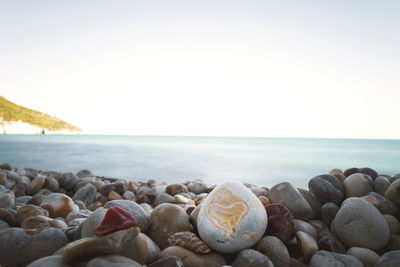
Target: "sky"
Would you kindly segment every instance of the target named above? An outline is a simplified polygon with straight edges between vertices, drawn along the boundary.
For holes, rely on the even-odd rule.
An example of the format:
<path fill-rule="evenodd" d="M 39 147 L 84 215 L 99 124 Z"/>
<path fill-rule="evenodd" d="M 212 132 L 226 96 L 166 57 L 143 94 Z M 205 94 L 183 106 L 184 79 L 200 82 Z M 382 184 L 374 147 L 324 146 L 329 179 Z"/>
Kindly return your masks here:
<path fill-rule="evenodd" d="M 377 138 L 400 139 L 399 111 L 400 85 L 400 1 L 214 1 L 4 1 L 0 1 L 0 95 L 18 104 L 53 115 L 81 128 L 88 134 L 179 135 L 286 137 L 353 138 Z"/>

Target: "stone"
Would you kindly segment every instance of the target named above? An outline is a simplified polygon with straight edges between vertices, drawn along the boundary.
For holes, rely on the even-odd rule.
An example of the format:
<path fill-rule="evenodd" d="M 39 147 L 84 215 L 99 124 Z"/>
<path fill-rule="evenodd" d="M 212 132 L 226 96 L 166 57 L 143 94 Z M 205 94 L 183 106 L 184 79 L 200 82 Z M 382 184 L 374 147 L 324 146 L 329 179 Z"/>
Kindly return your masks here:
<path fill-rule="evenodd" d="M 294 223 L 296 232 L 299 231 L 300 231 L 304 232 L 308 234 L 315 240 L 319 239 L 318 238 L 318 234 L 316 230 L 312 225 L 307 222 L 301 220 L 295 219 L 293 221 Z"/>
<path fill-rule="evenodd" d="M 387 244 L 389 240 L 390 230 L 384 218 L 376 208 L 366 200 L 359 198 L 349 198 L 344 201 L 334 220 L 334 226 L 337 236 L 347 245 L 351 247 L 353 246 L 369 248 L 369 249 L 376 250 L 381 248 Z"/>
<path fill-rule="evenodd" d="M 399 230 L 399 222 L 397 218 L 392 215 L 388 214 L 384 214 L 383 216 L 388 224 L 391 234 L 396 234 Z"/>
<path fill-rule="evenodd" d="M 53 193 L 49 195 L 41 202 L 40 207 L 44 208 L 44 209 L 48 210 L 50 217 L 54 218 L 59 217 L 65 218 L 68 214 L 70 212 L 73 210 L 78 210 L 78 209 L 74 204 L 73 200 L 71 198 L 64 194 L 58 193 Z"/>
<path fill-rule="evenodd" d="M 59 188 L 59 183 L 55 178 L 51 177 L 46 177 L 45 180 L 44 188 L 45 188 L 49 190 L 54 192 L 58 190 Z"/>
<path fill-rule="evenodd" d="M 28 202 L 28 204 L 32 204 L 35 205 L 40 206 L 43 200 L 49 195 L 54 193 L 47 189 L 41 189 L 38 193 L 33 196 Z"/>
<path fill-rule="evenodd" d="M 165 203 L 155 207 L 150 216 L 151 222 L 149 232 L 150 237 L 162 250 L 168 246 L 169 246 L 168 239 L 173 234 L 178 232 L 189 231 L 191 230 L 190 226 L 189 217 L 184 210 L 180 207 L 176 205 L 168 203 Z"/>
<path fill-rule="evenodd" d="M 291 211 L 283 205 L 278 203 L 273 203 L 265 206 L 266 211 L 268 216 L 268 226 L 266 232 L 271 235 L 278 237 L 281 241 L 287 241 L 293 239 L 295 236 L 295 231 L 296 233 L 295 226 L 293 220 L 294 217 Z"/>
<path fill-rule="evenodd" d="M 255 250 L 251 249 L 244 249 L 237 255 L 236 259 L 232 262 L 232 267 L 240 267 L 244 266 L 251 267 L 274 267 L 274 265 L 270 259 L 265 255 Z"/>
<path fill-rule="evenodd" d="M 72 267 L 72 265 L 64 263 L 62 260 L 62 257 L 59 255 L 55 255 L 51 256 L 47 256 L 36 260 L 28 265 L 26 266 L 29 267 Z"/>
<path fill-rule="evenodd" d="M 137 225 L 137 221 L 135 217 L 133 217 L 130 213 L 123 209 L 117 206 L 112 206 L 114 207 L 109 208 L 106 213 L 102 221 L 99 226 L 95 230 L 95 235 L 100 236 L 104 236 L 120 230 L 126 229 L 131 227 L 135 227 Z"/>
<path fill-rule="evenodd" d="M 345 196 L 346 198 L 355 197 L 359 197 L 363 196 L 372 191 L 373 191 L 373 182 L 370 176 L 360 173 L 356 173 L 349 176 L 344 180 L 343 184 L 345 191 Z"/>
<path fill-rule="evenodd" d="M 5 185 L 7 178 L 7 176 L 5 172 L 0 171 L 0 183 L 1 185 Z"/>
<path fill-rule="evenodd" d="M 183 264 L 178 257 L 174 256 L 166 256 L 148 265 L 148 267 L 183 267 Z"/>
<path fill-rule="evenodd" d="M 312 225 L 317 231 L 318 233 L 329 228 L 328 227 L 322 220 L 311 220 L 307 222 Z"/>
<path fill-rule="evenodd" d="M 133 239 L 131 243 L 128 244 L 124 249 L 119 251 L 118 254 L 125 256 L 132 259 L 141 264 L 148 264 L 158 259 L 160 255 L 161 251 L 159 247 L 155 243 L 155 242 L 146 235 L 140 232 L 137 237 Z"/>
<path fill-rule="evenodd" d="M 101 208 L 99 208 L 88 217 L 81 225 L 82 229 L 81 231 L 81 235 L 83 238 L 88 237 L 93 237 L 95 232 L 95 230 L 101 223 L 102 222 L 107 211 L 107 209 Z"/>
<path fill-rule="evenodd" d="M 166 190 L 166 193 L 171 194 L 169 195 L 173 196 L 179 193 L 186 192 L 184 193 L 188 192 L 188 190 L 186 186 L 181 184 L 170 184 L 172 185 L 168 185 L 165 190 Z"/>
<path fill-rule="evenodd" d="M 41 207 L 30 204 L 23 206 L 17 210 L 17 222 L 20 226 L 22 224 L 25 219 L 39 215 L 49 216 L 49 212 L 45 209 L 41 208 Z"/>
<path fill-rule="evenodd" d="M 125 180 L 116 180 L 118 181 L 114 182 L 114 191 L 121 195 L 125 194 L 124 193 L 127 189 L 128 188 Z"/>
<path fill-rule="evenodd" d="M 365 168 L 361 168 L 360 171 L 362 173 L 367 175 L 371 177 L 372 180 L 374 180 L 378 177 L 378 173 L 374 170 L 370 168 L 366 167 Z"/>
<path fill-rule="evenodd" d="M 254 194 L 240 183 L 235 181 L 229 181 L 219 185 L 210 193 L 205 201 L 202 205 L 198 216 L 197 227 L 201 239 L 210 247 L 219 252 L 229 253 L 236 252 L 254 245 L 264 235 L 268 222 L 268 218 L 265 208 Z M 161 204 L 165 206 L 170 204 Z"/>
<path fill-rule="evenodd" d="M 31 196 L 18 196 L 20 197 L 16 197 L 15 202 L 15 203 L 17 207 L 17 208 L 21 206 L 27 205 L 29 200 L 33 197 Z"/>
<path fill-rule="evenodd" d="M 0 220 L 2 220 L 4 221 L 12 227 L 16 227 L 20 225 L 17 222 L 17 217 L 16 212 L 14 209 L 10 209 L 0 208 Z"/>
<path fill-rule="evenodd" d="M 187 188 L 189 192 L 193 192 L 194 194 L 198 195 L 202 193 L 206 193 L 208 192 L 208 188 L 206 184 L 203 182 L 191 182 L 187 187 Z"/>
<path fill-rule="evenodd" d="M 334 169 L 330 171 L 329 174 L 335 177 L 341 182 L 343 182 L 344 181 L 346 177 L 343 173 L 342 170 L 338 169 Z"/>
<path fill-rule="evenodd" d="M 177 246 L 170 246 L 161 251 L 160 258 L 170 256 L 174 256 L 180 259 L 183 264 L 183 266 L 188 267 L 220 267 L 226 263 L 224 257 L 214 252 L 204 255 L 199 255 L 184 248 Z M 162 204 L 165 205 L 167 204 Z"/>
<path fill-rule="evenodd" d="M 341 182 L 335 177 L 331 175 L 320 175 L 311 179 L 308 184 L 309 190 L 322 202 L 320 203 L 332 202 L 338 205 L 341 203 L 344 197 L 344 188 Z"/>
<path fill-rule="evenodd" d="M 133 260 L 123 256 L 117 255 L 106 255 L 108 256 L 97 257 L 91 260 L 87 263 L 86 267 L 142 267 L 142 265 Z"/>
<path fill-rule="evenodd" d="M 306 220 L 312 219 L 313 212 L 311 207 L 303 196 L 299 192 L 296 188 L 294 188 L 290 183 L 284 182 L 271 187 L 269 194 L 269 197 L 272 203 L 280 203 L 284 205 L 293 213 L 294 217 L 299 219 Z"/>
<path fill-rule="evenodd" d="M 189 250 L 198 254 L 206 254 L 210 252 L 211 251 L 209 247 L 200 239 L 193 233 L 188 231 L 184 232 L 179 232 L 172 235 L 168 240 L 169 244 L 173 246 L 179 246 Z"/>
<path fill-rule="evenodd" d="M 107 196 L 108 200 L 120 200 L 124 198 L 121 195 L 114 191 L 111 191 Z"/>
<path fill-rule="evenodd" d="M 0 169 L 6 170 L 10 170 L 11 171 L 12 170 L 12 166 L 8 163 L 3 163 L 0 165 Z"/>
<path fill-rule="evenodd" d="M 76 173 L 76 176 L 80 178 L 90 177 L 94 176 L 92 172 L 90 170 L 84 169 L 85 170 L 81 170 Z"/>
<path fill-rule="evenodd" d="M 313 255 L 310 261 L 309 266 L 310 267 L 332 266 L 336 267 L 363 267 L 363 264 L 360 260 L 353 256 L 344 254 L 336 253 L 331 252 L 323 250 L 320 250 Z"/>
<path fill-rule="evenodd" d="M 54 252 L 68 243 L 68 239 L 62 231 L 58 229 L 51 228 L 40 230 L 27 230 L 19 228 L 11 228 L 0 231 L 0 265 L 5 266 L 24 266 L 40 258 L 53 254 Z"/>
<path fill-rule="evenodd" d="M 161 204 L 166 203 L 173 203 L 175 202 L 174 198 L 170 195 L 165 193 L 161 193 L 163 194 L 158 195 L 154 201 L 153 204 L 154 208 L 155 207 Z"/>
<path fill-rule="evenodd" d="M 325 250 L 337 253 L 341 253 L 342 254 L 346 253 L 346 249 L 343 243 L 331 233 L 327 230 L 325 230 L 320 233 L 320 237 L 317 243 L 320 250 Z"/>
<path fill-rule="evenodd" d="M 391 183 L 390 183 L 389 179 L 383 176 L 378 176 L 374 181 L 373 185 L 374 187 L 374 191 L 379 194 L 381 195 L 385 195 L 384 194 L 389 187 Z"/>
<path fill-rule="evenodd" d="M 392 215 L 396 213 L 398 209 L 396 205 L 391 201 L 385 197 L 379 194 L 374 192 L 369 192 L 368 195 L 361 197 L 366 200 L 376 207 L 382 214 L 392 214 Z"/>
<path fill-rule="evenodd" d="M 400 266 L 400 250 L 395 250 L 387 252 L 381 256 L 379 260 L 375 263 L 374 267 L 396 267 Z"/>
<path fill-rule="evenodd" d="M 389 242 L 386 247 L 385 247 L 387 251 L 392 250 L 400 250 L 400 236 L 398 235 L 392 234 L 390 237 Z"/>
<path fill-rule="evenodd" d="M 21 228 L 26 229 L 38 229 L 51 227 L 60 229 L 67 228 L 67 225 L 63 222 L 56 220 L 50 218 L 42 215 L 39 215 L 25 219 L 21 225 Z"/>
<path fill-rule="evenodd" d="M 29 195 L 34 195 L 44 186 L 45 182 L 45 178 L 43 177 L 35 177 L 28 186 L 27 190 Z"/>
<path fill-rule="evenodd" d="M 335 203 L 331 202 L 327 202 L 329 203 L 325 203 L 321 208 L 321 216 L 324 222 L 328 225 L 330 225 L 332 221 L 335 217 L 338 211 L 339 211 L 339 208 Z"/>
<path fill-rule="evenodd" d="M 290 256 L 288 251 L 284 243 L 278 238 L 274 236 L 265 236 L 256 244 L 255 249 L 265 255 L 271 260 L 275 267 L 288 267 L 290 262 Z"/>
<path fill-rule="evenodd" d="M 102 254 L 117 254 L 124 249 L 131 243 L 134 238 L 136 238 L 140 231 L 138 227 L 135 227 L 115 232 L 111 234 L 101 237 L 95 237 L 83 238 L 72 242 L 68 244 L 60 251 L 63 261 L 67 263 L 72 263 L 80 259 L 91 255 Z"/>
<path fill-rule="evenodd" d="M 61 187 L 62 187 L 66 190 L 72 190 L 76 184 L 78 180 L 77 176 L 71 173 L 64 173 L 60 179 L 58 181 Z"/>
<path fill-rule="evenodd" d="M 296 234 L 296 239 L 301 256 L 306 262 L 308 262 L 314 253 L 319 249 L 317 244 L 315 240 L 312 236 L 305 232 L 301 231 L 297 231 Z"/>
<path fill-rule="evenodd" d="M 398 180 L 393 181 L 389 187 L 386 191 L 384 195 L 386 198 L 397 204 L 400 204 L 400 179 L 396 179 Z"/>
<path fill-rule="evenodd" d="M 360 173 L 360 169 L 358 168 L 352 167 L 354 168 L 350 168 L 344 171 L 344 173 L 343 173 L 345 177 L 347 177 L 355 173 Z"/>
<path fill-rule="evenodd" d="M 127 191 L 124 192 L 122 196 L 123 198 L 123 199 L 127 200 L 134 201 L 136 196 L 135 195 L 132 191 L 127 190 Z"/>
<path fill-rule="evenodd" d="M 6 229 L 10 227 L 8 223 L 2 220 L 0 220 L 0 231 Z"/>
<path fill-rule="evenodd" d="M 14 182 L 18 182 L 19 178 L 20 180 L 20 175 L 18 173 L 11 170 L 9 170 L 3 169 L 2 171 L 6 173 L 7 177 L 7 179 L 12 181 Z"/>
<path fill-rule="evenodd" d="M 366 248 L 356 247 L 352 247 L 347 250 L 347 254 L 350 255 L 351 255 L 359 259 L 364 265 L 364 267 L 373 267 L 380 257 L 379 256 L 377 253 L 371 250 Z"/>
<path fill-rule="evenodd" d="M 72 199 L 75 200 L 80 200 L 84 202 L 86 206 L 90 205 L 95 200 L 96 196 L 97 190 L 95 186 L 89 183 L 89 184 L 86 185 L 78 189 L 75 193 Z"/>
<path fill-rule="evenodd" d="M 134 217 L 135 217 L 137 221 L 137 225 L 141 230 L 143 232 L 147 231 L 150 225 L 150 218 L 149 216 L 143 208 L 142 206 L 132 201 L 128 200 L 111 200 L 104 205 L 104 208 L 110 208 L 114 206 L 117 206 L 125 210 L 129 213 Z"/>
<path fill-rule="evenodd" d="M 269 199 L 267 197 L 263 196 L 259 196 L 258 198 L 262 204 L 264 206 L 265 206 L 271 203 Z"/>
<path fill-rule="evenodd" d="M 320 217 L 319 215 L 320 215 L 321 204 L 319 200 L 309 191 L 305 189 L 299 188 L 297 189 L 306 200 L 312 209 L 312 214 L 311 218 L 314 219 L 316 219 Z"/>
<path fill-rule="evenodd" d="M 13 192 L 9 190 L 8 190 L 4 192 L 0 192 L 0 208 L 13 208 L 15 205 L 15 197 Z"/>

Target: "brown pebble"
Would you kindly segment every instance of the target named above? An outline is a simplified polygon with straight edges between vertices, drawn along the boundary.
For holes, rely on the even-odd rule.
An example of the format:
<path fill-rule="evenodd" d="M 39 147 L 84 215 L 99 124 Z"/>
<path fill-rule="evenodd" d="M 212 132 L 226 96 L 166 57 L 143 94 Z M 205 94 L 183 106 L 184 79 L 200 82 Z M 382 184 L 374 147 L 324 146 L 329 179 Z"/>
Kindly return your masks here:
<path fill-rule="evenodd" d="M 184 232 L 179 232 L 172 235 L 168 240 L 169 244 L 173 246 L 175 245 L 178 246 L 182 247 L 199 254 L 205 254 L 211 252 L 210 248 L 193 233 L 191 232 L 186 231 Z"/>

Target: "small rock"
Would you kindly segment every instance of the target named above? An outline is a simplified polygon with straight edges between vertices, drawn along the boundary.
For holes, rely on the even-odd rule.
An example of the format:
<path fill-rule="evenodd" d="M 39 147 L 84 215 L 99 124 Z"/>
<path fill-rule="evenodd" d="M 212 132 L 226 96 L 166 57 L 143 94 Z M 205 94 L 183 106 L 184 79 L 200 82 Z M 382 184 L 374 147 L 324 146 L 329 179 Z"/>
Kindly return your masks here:
<path fill-rule="evenodd" d="M 173 203 L 175 202 L 174 198 L 170 195 L 165 193 L 161 193 L 163 194 L 158 195 L 154 201 L 153 204 L 154 208 L 155 207 L 161 204 L 166 203 Z"/>
<path fill-rule="evenodd" d="M 81 228 L 82 226 L 81 235 L 83 238 L 88 237 L 93 237 L 95 232 L 95 230 L 101 223 L 102 222 L 107 211 L 107 209 L 101 208 L 99 208 L 94 212 L 82 223 Z"/>
<path fill-rule="evenodd" d="M 130 213 L 123 209 L 117 206 L 112 206 L 114 207 L 109 208 L 106 213 L 101 223 L 95 230 L 95 235 L 100 236 L 104 236 L 120 230 L 126 229 L 131 227 L 135 227 L 137 225 L 137 221 L 135 217 L 133 217 Z"/>
<path fill-rule="evenodd" d="M 271 235 L 276 236 L 283 241 L 287 241 L 293 239 L 295 236 L 295 231 L 296 233 L 295 226 L 293 220 L 294 217 L 291 211 L 283 205 L 278 203 L 273 203 L 266 206 L 265 207 L 268 217 L 268 226 L 266 232 Z"/>
<path fill-rule="evenodd" d="M 383 216 L 388 224 L 391 234 L 396 234 L 399 230 L 399 222 L 397 218 L 392 215 L 388 214 L 384 214 Z"/>
<path fill-rule="evenodd" d="M 30 204 L 23 206 L 17 210 L 17 222 L 20 226 L 22 224 L 25 219 L 39 215 L 49 216 L 49 212 L 45 209 L 41 208 L 41 207 Z"/>
<path fill-rule="evenodd" d="M 27 189 L 29 195 L 34 195 L 44 186 L 45 182 L 45 178 L 43 177 L 37 177 L 32 180 Z"/>
<path fill-rule="evenodd" d="M 119 200 L 123 199 L 121 195 L 114 191 L 112 191 L 108 194 L 107 198 L 110 200 Z"/>
<path fill-rule="evenodd" d="M 71 267 L 71 265 L 67 264 L 62 261 L 62 257 L 59 255 L 56 255 L 52 256 L 47 256 L 34 261 L 35 262 L 33 262 L 26 266 L 28 267 Z"/>
<path fill-rule="evenodd" d="M 400 266 L 400 250 L 395 250 L 387 252 L 381 256 L 379 260 L 375 263 L 374 267 L 396 267 Z"/>
<path fill-rule="evenodd" d="M 325 250 L 333 252 L 338 253 L 344 254 L 346 251 L 346 249 L 343 243 L 337 238 L 332 234 L 328 231 L 326 230 L 320 233 L 320 237 L 317 244 L 320 250 Z M 321 233 L 326 232 L 323 234 Z"/>
<path fill-rule="evenodd" d="M 160 258 L 170 256 L 174 256 L 178 257 L 185 267 L 220 267 L 226 263 L 224 257 L 214 252 L 204 255 L 199 255 L 184 248 L 177 246 L 170 246 L 161 251 Z M 169 205 L 167 204 L 161 204 L 164 205 Z"/>
<path fill-rule="evenodd" d="M 123 256 L 117 255 L 106 255 L 108 256 L 97 257 L 91 260 L 87 263 L 86 267 L 142 267 L 142 265 L 133 260 Z"/>
<path fill-rule="evenodd" d="M 330 225 L 332 220 L 334 219 L 336 215 L 339 210 L 339 208 L 336 204 L 332 202 L 327 202 L 329 203 L 325 203 L 321 208 L 321 216 L 324 222 L 328 225 Z"/>
<path fill-rule="evenodd" d="M 6 222 L 2 220 L 0 220 L 0 231 L 5 229 L 9 228 L 9 224 Z"/>
<path fill-rule="evenodd" d="M 206 254 L 210 252 L 211 251 L 209 247 L 193 233 L 191 232 L 185 231 L 187 232 L 179 232 L 172 235 L 168 240 L 169 244 L 173 246 L 179 246 L 189 250 L 198 254 Z"/>
<path fill-rule="evenodd" d="M 300 253 L 303 259 L 307 262 L 309 261 L 313 254 L 317 251 L 318 251 L 318 246 L 314 238 L 310 235 L 305 232 L 300 231 L 296 231 L 296 239 Z"/>
<path fill-rule="evenodd" d="M 70 212 L 73 210 L 77 210 L 77 208 L 74 204 L 73 200 L 66 195 L 65 194 L 57 193 L 53 193 L 49 195 L 41 202 L 40 207 L 41 207 L 49 211 L 49 213 L 50 217 L 54 218 L 59 217 L 65 218 L 68 214 Z"/>
<path fill-rule="evenodd" d="M 172 196 L 176 195 L 176 194 L 184 192 L 187 193 L 188 191 L 187 187 L 185 185 L 179 184 L 172 184 L 166 187 L 166 193 L 170 194 Z"/>
<path fill-rule="evenodd" d="M 341 182 L 335 177 L 331 175 L 320 175 L 311 179 L 308 184 L 309 189 L 322 203 L 331 202 L 339 205 L 342 201 L 344 197 L 344 188 Z"/>
<path fill-rule="evenodd" d="M 389 187 L 386 191 L 384 195 L 386 198 L 397 204 L 400 204 L 400 179 L 396 179 L 398 180 L 393 181 Z"/>
<path fill-rule="evenodd" d="M 202 193 L 207 193 L 208 189 L 207 185 L 205 183 L 201 182 L 190 182 L 187 188 L 189 192 L 193 192 L 194 194 L 198 195 Z"/>
<path fill-rule="evenodd" d="M 323 250 L 320 250 L 313 255 L 310 261 L 309 267 L 333 266 L 354 267 L 363 267 L 363 265 L 361 261 L 355 257 L 354 256 L 337 253 L 335 253 Z"/>
<path fill-rule="evenodd" d="M 373 186 L 374 184 L 374 191 L 379 194 L 381 195 L 385 195 L 384 194 L 389 187 L 391 183 L 390 182 L 386 177 L 382 176 L 378 176 L 374 181 Z"/>
<path fill-rule="evenodd" d="M 166 256 L 156 261 L 149 265 L 147 266 L 150 267 L 183 267 L 183 264 L 178 257 L 174 256 Z"/>
<path fill-rule="evenodd" d="M 159 247 L 155 244 L 153 240 L 143 233 L 139 233 L 137 237 L 133 241 L 127 245 L 125 249 L 121 250 L 118 254 L 128 257 L 136 261 L 141 264 L 148 264 L 155 261 L 159 258 L 161 252 Z"/>
<path fill-rule="evenodd" d="M 321 208 L 321 204 L 319 200 L 309 191 L 301 188 L 298 188 L 298 190 L 301 194 L 306 200 L 308 202 L 312 209 L 312 214 L 311 218 L 314 219 L 318 218 L 320 213 Z"/>
<path fill-rule="evenodd" d="M 15 197 L 13 192 L 9 190 L 8 190 L 4 192 L 0 192 L 0 208 L 5 208 L 5 209 L 9 208 L 13 208 L 15 205 Z"/>
<path fill-rule="evenodd" d="M 94 176 L 92 172 L 89 170 L 83 169 L 85 170 L 81 170 L 76 173 L 76 176 L 80 178 L 91 177 L 93 177 Z"/>
<path fill-rule="evenodd" d="M 369 192 L 368 195 L 361 197 L 366 200 L 376 207 L 382 214 L 392 214 L 392 215 L 396 213 L 398 209 L 396 205 L 391 201 L 383 196 L 379 194 L 374 192 Z"/>
<path fill-rule="evenodd" d="M 371 250 L 366 248 L 357 247 L 353 247 L 349 249 L 348 248 L 347 254 L 350 255 L 351 255 L 359 259 L 364 265 L 364 267 L 373 267 L 375 263 L 379 260 L 379 255 L 375 252 Z"/>
<path fill-rule="evenodd" d="M 49 190 L 54 192 L 58 190 L 59 188 L 59 183 L 55 178 L 51 177 L 46 177 L 45 180 L 44 188 L 45 188 Z"/>
<path fill-rule="evenodd" d="M 349 176 L 344 180 L 343 184 L 345 191 L 345 196 L 346 198 L 363 196 L 372 191 L 373 191 L 373 181 L 370 176 L 360 173 L 356 173 Z"/>
<path fill-rule="evenodd" d="M 290 260 L 290 256 L 288 251 L 284 243 L 278 238 L 274 236 L 265 236 L 256 244 L 255 249 L 260 252 L 267 256 L 273 263 L 275 267 L 288 267 L 289 265 Z"/>
<path fill-rule="evenodd" d="M 255 250 L 251 249 L 245 249 L 241 251 L 233 262 L 231 267 L 241 267 L 245 266 L 250 267 L 274 267 L 274 265 L 270 259 L 265 255 Z"/>
<path fill-rule="evenodd" d="M 70 173 L 64 173 L 60 179 L 58 181 L 61 187 L 62 187 L 66 190 L 70 190 L 73 189 L 76 184 L 78 180 L 78 179 L 74 174 Z"/>
<path fill-rule="evenodd" d="M 295 225 L 296 232 L 299 231 L 300 231 L 304 232 L 308 234 L 315 240 L 319 239 L 318 238 L 318 234 L 316 230 L 312 225 L 307 222 L 301 220 L 295 219 L 293 221 Z"/>
<path fill-rule="evenodd" d="M 361 167 L 360 172 L 367 175 L 371 177 L 372 180 L 374 180 L 378 177 L 378 173 L 374 170 L 370 168 L 364 167 L 366 168 L 362 168 Z"/>
<path fill-rule="evenodd" d="M 73 200 L 80 200 L 85 203 L 86 207 L 87 206 L 94 202 L 94 201 L 96 197 L 97 190 L 95 186 L 91 184 L 88 184 L 82 187 L 77 190 L 73 197 Z"/>

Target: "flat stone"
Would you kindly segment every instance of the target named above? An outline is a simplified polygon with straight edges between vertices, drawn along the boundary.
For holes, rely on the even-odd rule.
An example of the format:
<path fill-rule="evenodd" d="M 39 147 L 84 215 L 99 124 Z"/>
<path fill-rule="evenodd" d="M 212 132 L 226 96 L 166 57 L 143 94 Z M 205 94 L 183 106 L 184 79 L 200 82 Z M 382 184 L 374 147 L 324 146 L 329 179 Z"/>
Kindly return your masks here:
<path fill-rule="evenodd" d="M 56 217 L 60 217 L 65 218 L 68 214 L 70 212 L 73 210 L 77 210 L 77 208 L 74 204 L 73 200 L 71 198 L 64 194 L 58 193 L 53 193 L 44 198 L 40 205 L 40 207 L 44 208 L 44 209 L 48 210 L 50 217 L 54 218 Z"/>
<path fill-rule="evenodd" d="M 331 202 L 335 203 L 339 205 L 342 201 L 344 197 L 344 188 L 341 182 L 335 177 L 331 175 L 320 175 L 311 179 L 308 184 L 309 189 L 322 203 Z"/>
<path fill-rule="evenodd" d="M 51 255 L 57 250 L 67 244 L 68 240 L 64 233 L 60 230 L 52 228 L 45 229 L 40 231 L 34 230 L 27 230 L 19 228 L 11 228 L 0 231 L 0 264 L 3 266 L 24 266 L 40 258 Z"/>
<path fill-rule="evenodd" d="M 163 249 L 169 246 L 168 239 L 170 236 L 177 232 L 190 231 L 190 226 L 189 217 L 184 210 L 180 207 L 173 204 L 165 203 L 155 207 L 150 216 L 151 222 L 149 232 L 150 238 L 162 249 Z"/>
<path fill-rule="evenodd" d="M 117 206 L 125 210 L 131 214 L 132 216 L 136 218 L 137 222 L 137 226 L 140 227 L 141 231 L 144 232 L 149 228 L 150 224 L 150 218 L 142 206 L 132 201 L 128 200 L 114 200 L 107 202 L 104 206 L 104 208 L 110 208 L 114 206 Z"/>
<path fill-rule="evenodd" d="M 235 181 L 230 181 L 218 185 L 208 196 L 201 208 L 198 216 L 197 227 L 201 239 L 210 247 L 217 251 L 226 253 L 239 251 L 252 246 L 264 235 L 268 222 L 268 218 L 265 208 L 254 194 L 240 183 Z"/>
<path fill-rule="evenodd" d="M 374 206 L 365 200 L 360 198 L 349 198 L 344 201 L 334 220 L 334 227 L 337 235 L 346 245 L 351 246 L 363 247 L 375 250 L 383 247 L 388 243 L 390 231 L 387 223 L 384 218 Z"/>
<path fill-rule="evenodd" d="M 294 217 L 299 219 L 306 220 L 312 219 L 313 212 L 311 207 L 303 196 L 299 192 L 296 188 L 294 188 L 290 183 L 284 182 L 271 187 L 269 194 L 272 203 L 280 203 L 284 205 L 293 213 Z"/>
<path fill-rule="evenodd" d="M 265 236 L 256 244 L 255 249 L 265 255 L 271 260 L 275 267 L 288 267 L 290 262 L 290 256 L 288 251 L 284 243 L 278 238 L 274 236 Z"/>
<path fill-rule="evenodd" d="M 400 250 L 395 250 L 387 252 L 381 256 L 374 266 L 375 267 L 396 267 L 400 266 Z"/>
<path fill-rule="evenodd" d="M 345 191 L 345 196 L 346 198 L 363 196 L 372 191 L 373 191 L 373 181 L 370 176 L 360 173 L 354 173 L 346 178 L 343 183 L 343 184 Z"/>
<path fill-rule="evenodd" d="M 356 247 L 352 247 L 347 250 L 347 254 L 350 255 L 351 255 L 359 259 L 364 265 L 364 267 L 373 267 L 378 260 L 380 259 L 379 255 L 375 252 L 371 250 L 366 248 Z"/>
<path fill-rule="evenodd" d="M 251 249 L 245 249 L 241 251 L 233 262 L 231 267 L 241 267 L 245 266 L 250 267 L 274 267 L 274 265 L 270 259 L 265 255 L 255 250 Z"/>
<path fill-rule="evenodd" d="M 108 256 L 97 257 L 91 260 L 87 263 L 86 267 L 142 267 L 142 265 L 133 260 L 123 256 L 117 255 L 106 255 Z"/>

